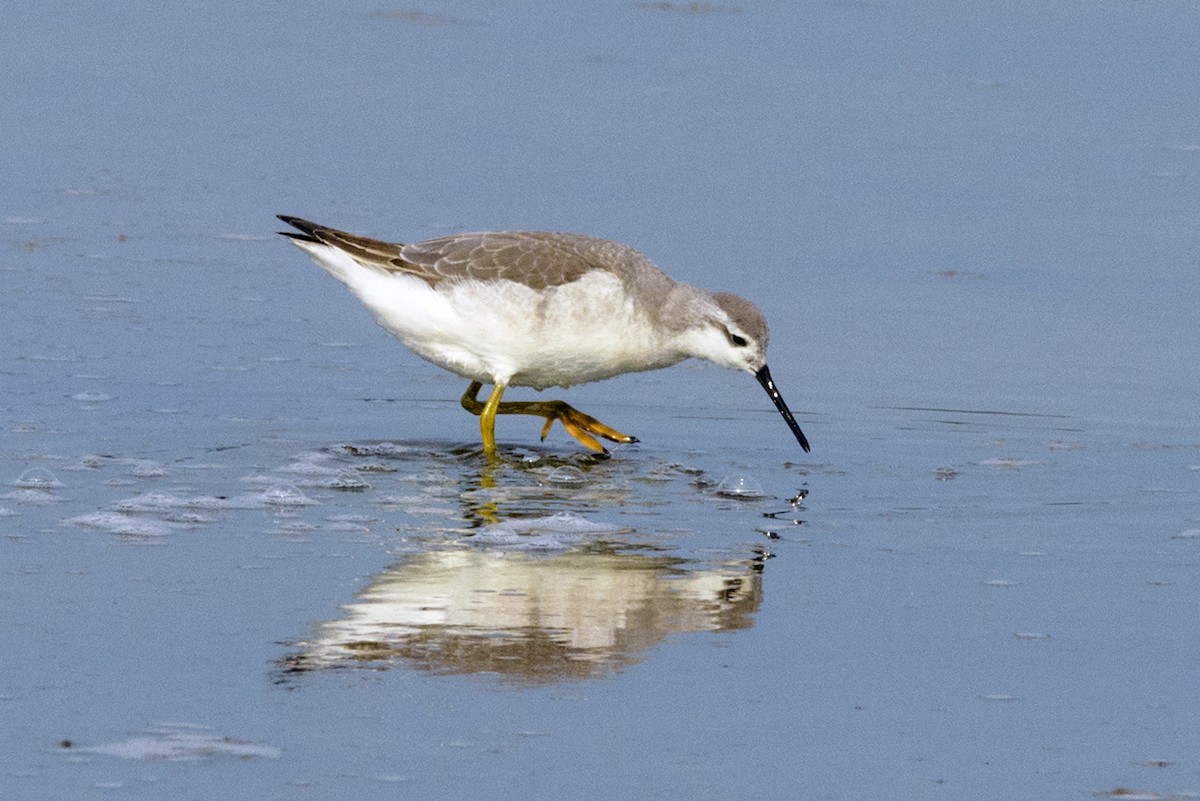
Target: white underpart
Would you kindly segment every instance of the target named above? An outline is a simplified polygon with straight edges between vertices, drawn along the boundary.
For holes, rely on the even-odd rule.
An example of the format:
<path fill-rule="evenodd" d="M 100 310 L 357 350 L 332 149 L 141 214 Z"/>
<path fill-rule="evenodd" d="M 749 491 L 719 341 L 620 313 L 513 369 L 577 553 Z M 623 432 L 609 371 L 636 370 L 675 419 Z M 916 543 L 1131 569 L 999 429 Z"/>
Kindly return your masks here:
<path fill-rule="evenodd" d="M 659 329 L 630 300 L 617 276 L 598 269 L 575 282 L 538 291 L 516 282 L 443 281 L 436 289 L 414 276 L 367 268 L 338 249 L 324 244 L 292 240 L 320 266 L 348 286 L 371 311 L 377 322 L 416 354 L 441 367 L 474 381 L 540 388 L 566 386 L 608 378 L 626 372 L 656 369 L 679 362 L 689 354 Z"/>

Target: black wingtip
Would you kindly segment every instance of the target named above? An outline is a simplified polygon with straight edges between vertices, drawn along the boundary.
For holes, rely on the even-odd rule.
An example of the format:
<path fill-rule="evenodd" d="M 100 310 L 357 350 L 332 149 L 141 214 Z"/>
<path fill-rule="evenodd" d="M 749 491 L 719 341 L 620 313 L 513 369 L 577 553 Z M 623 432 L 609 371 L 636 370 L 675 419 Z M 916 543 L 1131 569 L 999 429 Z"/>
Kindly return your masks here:
<path fill-rule="evenodd" d="M 297 233 L 293 231 L 280 231 L 276 233 L 300 241 L 306 241 L 317 242 L 319 240 L 314 233 L 322 226 L 302 218 L 287 215 L 277 214 L 278 219 L 295 228 L 302 233 Z"/>

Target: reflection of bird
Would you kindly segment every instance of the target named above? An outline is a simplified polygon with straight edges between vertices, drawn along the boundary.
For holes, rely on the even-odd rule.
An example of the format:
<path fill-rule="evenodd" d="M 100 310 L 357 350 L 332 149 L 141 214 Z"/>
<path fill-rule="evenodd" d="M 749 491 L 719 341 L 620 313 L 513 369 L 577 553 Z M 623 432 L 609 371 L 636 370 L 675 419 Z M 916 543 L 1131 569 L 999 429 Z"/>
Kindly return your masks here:
<path fill-rule="evenodd" d="M 281 676 L 325 669 L 360 667 L 375 670 L 404 665 L 439 673 L 467 674 L 494 673 L 509 681 L 537 684 L 604 676 L 643 659 L 647 653 L 675 633 L 750 629 L 762 600 L 761 563 L 751 559 L 706 566 L 676 557 L 591 547 L 547 556 L 509 549 L 449 548 L 414 554 L 372 578 L 351 603 L 341 606 L 341 618 L 320 623 L 313 636 L 280 661 Z"/>
<path fill-rule="evenodd" d="M 412 244 L 388 243 L 329 228 L 299 218 L 279 216 L 301 233 L 283 232 L 321 267 L 348 286 L 373 313 L 377 321 L 416 354 L 471 381 L 461 405 L 479 416 L 485 453 L 495 455 L 494 422 L 497 414 L 526 414 L 544 417 L 543 438 L 556 419 L 586 447 L 603 452 L 597 436 L 622 444 L 637 441 L 560 401 L 500 402 L 506 386 L 566 387 L 630 372 L 664 368 L 691 356 L 752 373 L 765 388 L 805 452 L 809 444 L 773 382 L 765 361 L 768 332 L 763 315 L 752 303 L 734 294 L 711 292 L 672 280 L 640 253 L 619 243 L 581 235 L 521 231 L 459 234 Z M 483 383 L 494 385 L 486 403 L 476 397 Z"/>

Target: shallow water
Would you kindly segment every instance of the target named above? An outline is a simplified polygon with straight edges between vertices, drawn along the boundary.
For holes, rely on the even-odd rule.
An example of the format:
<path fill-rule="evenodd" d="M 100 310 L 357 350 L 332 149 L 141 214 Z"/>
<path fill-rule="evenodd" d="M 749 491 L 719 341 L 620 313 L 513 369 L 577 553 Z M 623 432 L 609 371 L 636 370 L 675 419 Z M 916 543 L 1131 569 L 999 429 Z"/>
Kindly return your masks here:
<path fill-rule="evenodd" d="M 91 9 L 87 15 L 19 2 L 0 35 L 3 106 L 16 116 L 0 133 L 11 168 L 0 185 L 0 617 L 6 642 L 0 660 L 0 798 L 660 797 L 855 798 L 1183 797 L 1200 791 L 1194 680 L 1200 517 L 1197 175 L 1200 171 L 1194 45 L 1200 16 L 1188 3 L 1016 5 L 967 13 L 953 5 L 628 3 L 573 9 L 486 5 Z M 814 446 L 806 457 L 751 378 L 696 363 L 555 393 L 642 441 L 595 459 L 558 429 L 541 444 L 535 419 L 500 419 L 501 462 L 482 459 L 476 421 L 457 406 L 465 383 L 403 352 L 342 289 L 274 234 L 278 211 L 397 239 L 496 227 L 570 229 L 630 241 L 679 278 L 753 297 L 772 321 L 771 371 Z"/>

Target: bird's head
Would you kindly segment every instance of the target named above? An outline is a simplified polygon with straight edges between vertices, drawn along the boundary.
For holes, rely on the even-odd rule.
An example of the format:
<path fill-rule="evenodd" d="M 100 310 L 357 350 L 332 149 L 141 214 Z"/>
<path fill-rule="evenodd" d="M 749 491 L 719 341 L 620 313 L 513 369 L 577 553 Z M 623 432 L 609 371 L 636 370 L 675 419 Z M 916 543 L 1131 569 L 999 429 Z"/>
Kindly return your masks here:
<path fill-rule="evenodd" d="M 690 333 L 692 355 L 706 359 L 722 366 L 751 373 L 769 395 L 804 451 L 810 451 L 809 443 L 774 384 L 766 363 L 766 352 L 768 341 L 768 328 L 762 313 L 752 302 L 734 294 L 719 292 L 710 294 L 711 306 L 704 315 L 704 324 L 692 329 Z"/>

